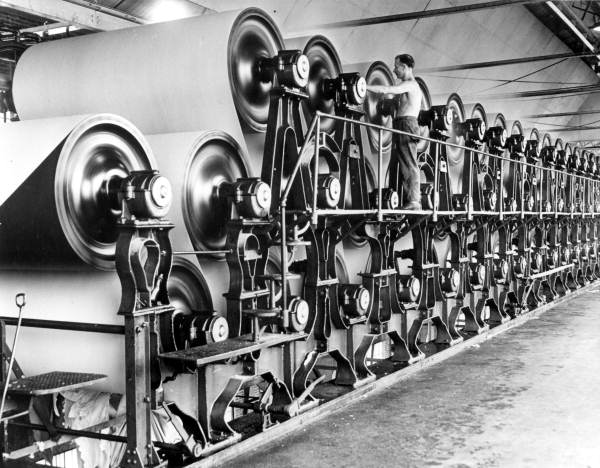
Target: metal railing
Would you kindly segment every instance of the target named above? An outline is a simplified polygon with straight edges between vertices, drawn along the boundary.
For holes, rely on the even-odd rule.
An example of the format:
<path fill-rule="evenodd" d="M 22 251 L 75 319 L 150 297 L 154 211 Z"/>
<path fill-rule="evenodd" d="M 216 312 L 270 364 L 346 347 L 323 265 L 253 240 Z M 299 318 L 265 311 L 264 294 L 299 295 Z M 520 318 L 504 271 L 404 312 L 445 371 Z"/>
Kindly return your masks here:
<path fill-rule="evenodd" d="M 471 147 L 420 135 L 392 128 L 316 111 L 305 136 L 296 162 L 281 197 L 279 209 L 281 220 L 282 291 L 283 307 L 287 309 L 287 276 L 288 271 L 287 256 L 287 201 L 294 182 L 303 162 L 303 157 L 310 144 L 314 145 L 312 206 L 307 208 L 311 215 L 311 225 L 317 225 L 320 216 L 344 215 L 376 215 L 377 221 L 382 222 L 385 216 L 405 215 L 431 216 L 434 221 L 440 216 L 466 215 L 468 219 L 474 215 L 497 215 L 501 219 L 506 215 L 518 215 L 522 220 L 527 216 L 547 216 L 594 217 L 594 213 L 584 213 L 585 207 L 597 203 L 600 192 L 600 180 L 584 175 L 576 174 L 554 167 L 543 167 L 538 164 L 519 160 Z M 321 122 L 323 118 L 346 122 L 378 131 L 377 166 L 377 207 L 370 209 L 326 209 L 318 208 L 318 186 L 319 152 L 321 145 Z M 433 157 L 434 196 L 431 210 L 417 210 L 385 209 L 382 205 L 383 177 L 383 132 L 407 136 L 432 143 L 436 145 Z M 472 208 L 472 197 L 473 177 L 478 175 L 469 169 L 468 188 L 469 199 L 464 210 L 439 210 L 437 192 L 439 187 L 440 155 L 442 147 L 459 149 L 483 156 L 501 163 L 498 177 L 499 199 L 497 210 L 479 211 Z M 539 174 L 540 178 L 534 185 L 540 188 L 537 192 L 537 211 L 525 211 L 525 199 L 520 202 L 521 209 L 516 211 L 504 211 L 503 191 L 504 173 L 501 162 L 506 162 L 514 168 L 513 175 L 520 175 L 520 196 L 524 198 L 527 168 L 535 174 Z M 573 202 L 569 211 L 558 210 L 558 204 L 559 180 L 569 188 L 570 193 L 566 194 L 564 202 L 573 201 L 580 196 L 582 211 L 575 212 Z M 553 190 L 554 199 L 551 204 L 555 209 L 551 211 L 544 210 L 544 198 L 542 194 L 545 176 L 549 182 L 554 180 L 556 185 Z M 498 181 L 494 177 L 494 185 Z"/>
<path fill-rule="evenodd" d="M 560 175 L 571 191 L 579 185 L 583 188 L 578 191 L 589 199 L 581 202 L 591 203 L 590 195 L 597 194 L 600 188 L 600 181 L 585 175 L 576 174 L 554 167 L 546 167 L 525 161 L 521 161 L 505 156 L 484 151 L 476 148 L 418 135 L 400 130 L 329 114 L 317 111 L 311 122 L 299 154 L 302 155 L 311 141 L 311 137 L 316 135 L 312 143 L 315 147 L 313 167 L 313 196 L 312 205 L 309 209 L 313 226 L 317 224 L 319 216 L 344 215 L 363 215 L 372 214 L 377 215 L 377 221 L 383 221 L 383 215 L 431 215 L 435 218 L 439 215 L 476 215 L 480 214 L 497 215 L 519 214 L 524 217 L 526 215 L 554 215 L 554 217 L 579 214 L 586 215 L 583 210 L 579 212 L 558 210 L 558 193 L 560 188 L 557 184 L 554 188 L 555 199 L 553 204 L 556 209 L 548 211 L 544 209 L 542 193 L 545 179 L 558 181 Z M 476 211 L 471 208 L 471 203 L 467 203 L 465 210 L 453 210 L 443 211 L 439 210 L 437 200 L 433 200 L 433 210 L 419 210 L 383 209 L 382 204 L 383 168 L 383 152 L 382 138 L 384 132 L 408 136 L 437 145 L 435 153 L 433 170 L 434 176 L 434 190 L 438 189 L 439 181 L 440 149 L 442 146 L 459 149 L 513 165 L 515 174 L 520 173 L 520 193 L 523 197 L 525 191 L 526 167 L 540 175 L 540 179 L 534 186 L 539 187 L 537 199 L 537 210 L 526 212 L 524 199 L 521 203 L 521 211 L 504 211 L 502 198 L 496 210 Z M 379 140 L 377 155 L 377 208 L 369 209 L 319 209 L 317 206 L 319 150 L 321 146 L 320 141 L 320 130 L 322 118 L 352 123 L 364 127 L 378 130 Z M 286 209 L 288 196 L 302 162 L 299 158 L 286 185 L 281 201 L 281 208 Z M 474 171 L 469 171 L 468 189 L 470 196 L 473 182 Z M 504 171 L 500 170 L 499 196 L 502 197 Z M 573 200 L 575 193 L 570 193 L 565 198 Z"/>

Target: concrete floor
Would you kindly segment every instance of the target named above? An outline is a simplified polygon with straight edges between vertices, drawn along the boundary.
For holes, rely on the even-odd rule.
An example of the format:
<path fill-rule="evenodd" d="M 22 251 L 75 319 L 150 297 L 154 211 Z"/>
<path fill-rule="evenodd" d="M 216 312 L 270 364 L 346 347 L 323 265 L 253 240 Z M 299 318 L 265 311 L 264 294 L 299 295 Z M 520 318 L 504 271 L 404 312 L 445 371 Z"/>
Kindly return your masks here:
<path fill-rule="evenodd" d="M 232 467 L 575 467 L 600 467 L 600 289 L 595 289 L 558 306 L 535 319 L 431 367 L 392 387 L 362 400 L 285 438 L 277 440 L 226 465 Z"/>

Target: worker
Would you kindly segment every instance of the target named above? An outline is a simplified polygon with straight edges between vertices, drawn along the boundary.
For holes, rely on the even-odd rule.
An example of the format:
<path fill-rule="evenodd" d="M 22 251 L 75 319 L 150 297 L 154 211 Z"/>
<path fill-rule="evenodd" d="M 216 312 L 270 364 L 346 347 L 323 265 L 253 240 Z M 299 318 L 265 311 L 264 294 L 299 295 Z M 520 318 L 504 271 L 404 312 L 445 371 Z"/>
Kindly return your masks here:
<path fill-rule="evenodd" d="M 375 93 L 394 94 L 395 110 L 393 128 L 414 134 L 419 134 L 419 127 L 417 118 L 421 107 L 422 92 L 413 74 L 414 64 L 414 58 L 408 54 L 400 54 L 395 57 L 394 72 L 399 81 L 394 85 L 367 85 L 367 91 Z M 394 133 L 389 173 L 390 177 L 390 184 L 400 195 L 400 187 L 402 191 L 403 203 L 401 210 L 421 210 L 420 173 L 417 163 L 417 137 Z"/>

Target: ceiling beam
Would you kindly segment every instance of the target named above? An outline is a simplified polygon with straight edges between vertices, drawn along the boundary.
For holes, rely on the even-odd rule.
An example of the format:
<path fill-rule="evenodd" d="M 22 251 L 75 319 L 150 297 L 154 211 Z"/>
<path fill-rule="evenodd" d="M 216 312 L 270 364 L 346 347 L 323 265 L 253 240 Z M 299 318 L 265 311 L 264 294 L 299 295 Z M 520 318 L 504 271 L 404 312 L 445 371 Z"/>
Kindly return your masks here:
<path fill-rule="evenodd" d="M 600 84 L 595 84 L 591 85 L 585 85 L 560 88 L 545 89 L 528 91 L 493 94 L 483 94 L 479 93 L 467 94 L 466 95 L 474 98 L 478 98 L 486 100 L 498 100 L 522 98 L 536 97 L 553 96 L 574 95 L 582 93 L 590 94 L 600 92 Z"/>
<path fill-rule="evenodd" d="M 138 18 L 106 8 L 92 2 L 59 0 L 0 0 L 0 6 L 15 9 L 15 10 L 47 18 L 52 20 L 77 26 L 81 28 L 100 31 L 120 29 L 135 26 L 144 22 Z"/>
<path fill-rule="evenodd" d="M 578 54 L 571 52 L 566 52 L 564 53 L 560 53 L 527 57 L 480 62 L 467 63 L 455 65 L 427 68 L 419 70 L 419 73 L 432 73 L 473 69 L 477 69 L 526 63 L 566 58 L 577 58 L 592 57 L 596 55 L 592 53 L 582 53 Z"/>
<path fill-rule="evenodd" d="M 556 113 L 551 113 L 539 114 L 527 115 L 523 118 L 537 119 L 542 118 L 546 118 L 563 117 L 577 115 L 585 115 L 598 114 L 600 113 L 600 109 L 595 110 L 582 110 L 566 112 Z"/>
<path fill-rule="evenodd" d="M 330 29 L 351 27 L 375 25 L 380 24 L 420 19 L 439 16 L 464 13 L 474 11 L 514 5 L 537 3 L 541 3 L 545 0 L 495 0 L 443 8 L 427 10 L 420 10 L 411 12 L 351 20 L 319 24 L 310 27 L 310 30 L 317 29 Z M 294 31 L 289 37 L 305 34 L 308 31 Z"/>

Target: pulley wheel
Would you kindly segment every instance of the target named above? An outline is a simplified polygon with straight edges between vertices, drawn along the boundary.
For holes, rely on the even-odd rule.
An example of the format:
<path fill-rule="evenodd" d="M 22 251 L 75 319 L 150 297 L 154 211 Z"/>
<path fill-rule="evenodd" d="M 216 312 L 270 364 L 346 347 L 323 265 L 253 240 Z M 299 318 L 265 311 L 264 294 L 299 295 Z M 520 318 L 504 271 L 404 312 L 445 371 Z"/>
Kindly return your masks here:
<path fill-rule="evenodd" d="M 304 106 L 307 122 L 310 122 L 316 110 L 330 114 L 335 114 L 335 105 L 334 100 L 326 97 L 323 91 L 322 80 L 337 78 L 342 72 L 342 68 L 340 59 L 333 45 L 328 39 L 323 36 L 318 35 L 312 37 L 305 46 L 303 53 L 308 57 L 310 68 L 307 89 L 309 96 L 308 104 Z M 332 133 L 335 127 L 335 121 L 331 119 L 321 119 L 321 131 Z"/>
<path fill-rule="evenodd" d="M 465 115 L 462 101 L 457 94 L 451 94 L 447 102 L 447 106 L 448 112 L 452 119 L 453 123 L 449 132 L 449 137 L 447 142 L 460 145 L 464 145 L 465 141 L 464 137 L 459 134 L 458 130 L 459 124 L 465 122 Z M 447 147 L 448 170 L 450 179 L 450 184 L 452 188 L 452 192 L 456 194 L 462 192 L 462 176 L 464 165 L 464 150 L 459 148 Z"/>
<path fill-rule="evenodd" d="M 56 169 L 54 184 L 55 200 L 58 217 L 65 236 L 74 251 L 87 263 L 97 268 L 107 270 L 114 268 L 115 246 L 118 234 L 116 222 L 121 214 L 117 194 L 121 181 L 134 170 L 148 170 L 154 168 L 151 151 L 140 132 L 130 122 L 118 117 L 105 115 L 92 118 L 77 127 L 67 138 L 62 147 Z"/>
<path fill-rule="evenodd" d="M 340 250 L 336 250 L 335 265 L 336 271 L 336 275 L 340 283 L 349 283 L 350 279 L 348 269 L 343 254 Z"/>
<path fill-rule="evenodd" d="M 262 59 L 274 57 L 284 47 L 280 32 L 273 20 L 262 10 L 255 8 L 250 8 L 243 11 L 238 17 L 233 26 L 228 45 L 228 59 L 230 84 L 236 108 L 242 120 L 251 130 L 261 132 L 266 131 L 272 81 L 262 81 L 259 75 L 257 64 Z"/>
<path fill-rule="evenodd" d="M 207 282 L 198 267 L 194 265 L 191 261 L 181 257 L 174 257 L 172 268 L 168 281 L 167 286 L 170 302 L 177 312 L 185 315 L 189 315 L 199 311 L 211 313 L 213 310 L 213 302 Z"/>
<path fill-rule="evenodd" d="M 428 88 L 424 80 L 419 77 L 415 78 L 420 88 L 422 93 L 422 97 L 420 110 L 429 110 L 432 106 L 431 96 Z M 417 143 L 417 153 L 419 154 L 427 152 L 429 148 L 430 142 L 426 140 L 419 140 Z M 429 128 L 426 126 L 419 126 L 419 135 L 423 137 L 429 137 Z"/>
<path fill-rule="evenodd" d="M 370 123 L 388 128 L 393 128 L 393 117 L 383 115 L 379 112 L 378 105 L 382 95 L 368 92 L 363 104 L 365 115 L 365 120 Z M 367 72 L 365 78 L 368 85 L 379 85 L 390 86 L 394 85 L 394 79 L 391 69 L 383 62 L 377 61 L 372 63 Z M 367 128 L 368 137 L 373 148 L 377 150 L 379 146 L 379 130 L 371 128 Z M 383 151 L 387 151 L 391 148 L 392 136 L 391 132 L 383 132 L 382 142 L 383 146 Z M 386 98 L 392 98 L 394 95 L 385 95 Z"/>
<path fill-rule="evenodd" d="M 482 104 L 478 103 L 464 105 L 465 118 L 469 120 L 479 120 L 481 123 L 477 133 L 471 128 L 472 135 L 469 137 L 475 142 L 484 142 L 488 126 L 488 121 L 486 112 Z M 474 154 L 475 159 L 482 162 L 487 158 L 482 155 Z"/>
<path fill-rule="evenodd" d="M 183 188 L 183 209 L 185 224 L 193 245 L 196 249 L 219 250 L 224 249 L 226 241 L 226 227 L 228 216 L 229 204 L 219 189 L 220 185 L 224 182 L 233 182 L 242 177 L 247 177 L 248 173 L 246 162 L 240 147 L 232 137 L 221 131 L 208 132 L 197 142 L 196 147 L 187 163 Z"/>
<path fill-rule="evenodd" d="M 196 320 L 211 316 L 213 312 L 213 303 L 208 285 L 199 268 L 187 259 L 175 256 L 167 285 L 170 303 L 175 309 L 173 314 L 162 314 L 160 318 L 160 334 L 163 351 L 181 350 L 193 344 L 194 338 L 190 328 Z"/>

